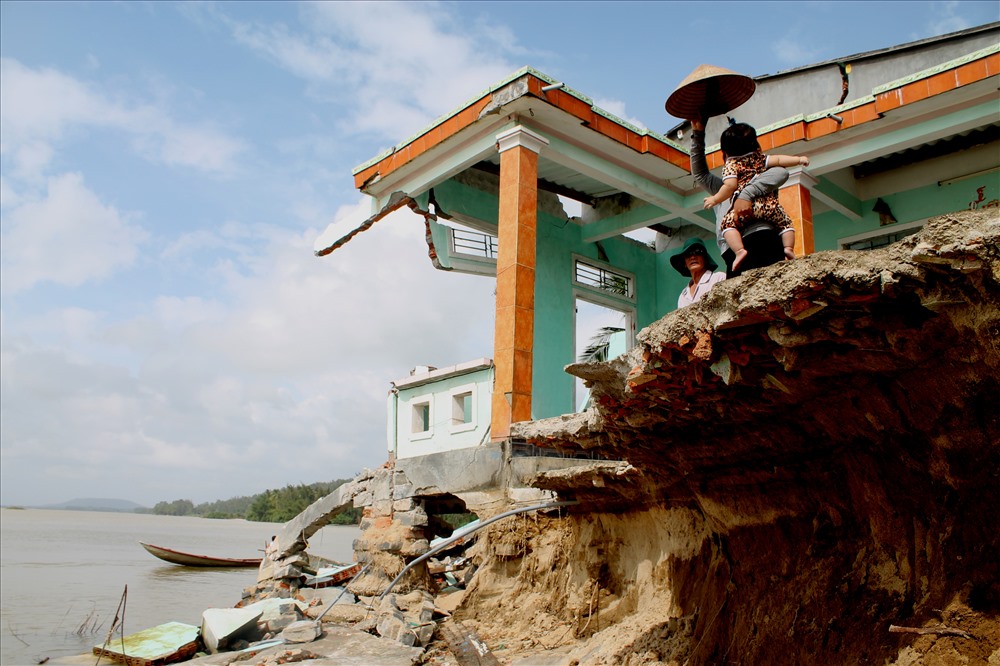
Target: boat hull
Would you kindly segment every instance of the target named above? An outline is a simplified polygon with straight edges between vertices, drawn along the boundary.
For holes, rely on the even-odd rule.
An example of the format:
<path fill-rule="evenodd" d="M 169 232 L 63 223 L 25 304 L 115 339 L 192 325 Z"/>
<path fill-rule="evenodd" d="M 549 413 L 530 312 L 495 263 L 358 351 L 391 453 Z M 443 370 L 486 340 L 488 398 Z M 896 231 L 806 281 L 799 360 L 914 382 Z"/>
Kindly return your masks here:
<path fill-rule="evenodd" d="M 139 542 L 150 554 L 164 561 L 182 566 L 203 567 L 256 567 L 260 565 L 262 558 L 224 558 L 187 553 L 146 543 Z"/>

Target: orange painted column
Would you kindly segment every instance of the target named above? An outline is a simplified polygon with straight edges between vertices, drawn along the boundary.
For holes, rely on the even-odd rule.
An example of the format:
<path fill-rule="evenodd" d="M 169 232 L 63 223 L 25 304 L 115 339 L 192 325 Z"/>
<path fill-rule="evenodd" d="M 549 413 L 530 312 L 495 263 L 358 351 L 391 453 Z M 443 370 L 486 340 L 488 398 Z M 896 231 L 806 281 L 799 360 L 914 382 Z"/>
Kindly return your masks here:
<path fill-rule="evenodd" d="M 500 442 L 510 436 L 510 423 L 531 420 L 535 273 L 536 255 L 538 153 L 548 140 L 519 125 L 496 136 L 500 157 L 500 171 L 496 305 L 494 348 L 495 379 L 492 401 L 491 440 Z"/>
<path fill-rule="evenodd" d="M 800 169 L 790 174 L 785 186 L 779 190 L 779 202 L 791 219 L 795 230 L 795 242 L 794 249 L 796 256 L 803 256 L 815 252 L 814 236 L 810 188 L 817 184 L 816 180 Z"/>

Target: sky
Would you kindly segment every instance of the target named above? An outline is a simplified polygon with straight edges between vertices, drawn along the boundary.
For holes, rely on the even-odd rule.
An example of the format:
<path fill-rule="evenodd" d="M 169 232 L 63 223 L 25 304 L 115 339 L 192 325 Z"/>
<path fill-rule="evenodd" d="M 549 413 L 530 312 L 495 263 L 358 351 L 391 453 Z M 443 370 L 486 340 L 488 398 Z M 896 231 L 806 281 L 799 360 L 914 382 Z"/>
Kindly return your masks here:
<path fill-rule="evenodd" d="M 361 222 L 370 212 L 370 201 L 353 187 L 352 170 L 527 64 L 561 81 L 627 121 L 662 133 L 678 123 L 663 110 L 664 99 L 693 68 L 705 62 L 755 77 L 1000 20 L 997 2 L 469 2 L 463 3 L 259 2 L 3 2 L 0 15 L 0 504 L 37 505 L 90 496 L 127 499 L 147 506 L 177 499 L 205 502 L 297 484 L 347 478 L 386 462 L 386 397 L 391 383 L 418 365 L 446 366 L 492 355 L 493 279 L 435 271 L 427 258 L 421 219 L 402 210 L 325 258 L 314 256 L 316 241 L 329 226 Z"/>

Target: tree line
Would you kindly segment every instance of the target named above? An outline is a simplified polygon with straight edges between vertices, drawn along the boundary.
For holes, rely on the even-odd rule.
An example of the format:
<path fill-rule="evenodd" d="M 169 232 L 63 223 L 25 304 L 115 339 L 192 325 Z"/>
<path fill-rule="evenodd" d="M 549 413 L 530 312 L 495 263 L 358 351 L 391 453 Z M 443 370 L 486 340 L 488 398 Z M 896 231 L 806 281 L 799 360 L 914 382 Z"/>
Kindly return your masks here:
<path fill-rule="evenodd" d="M 140 512 L 161 515 L 192 516 L 221 519 L 240 518 L 256 522 L 288 522 L 315 501 L 329 494 L 352 479 L 341 479 L 330 482 L 321 482 L 310 484 L 289 485 L 280 489 L 270 489 L 252 496 L 242 496 L 195 505 L 191 500 L 185 499 L 158 502 L 152 509 L 136 510 Z M 360 524 L 361 508 L 348 507 L 331 520 L 331 524 Z"/>

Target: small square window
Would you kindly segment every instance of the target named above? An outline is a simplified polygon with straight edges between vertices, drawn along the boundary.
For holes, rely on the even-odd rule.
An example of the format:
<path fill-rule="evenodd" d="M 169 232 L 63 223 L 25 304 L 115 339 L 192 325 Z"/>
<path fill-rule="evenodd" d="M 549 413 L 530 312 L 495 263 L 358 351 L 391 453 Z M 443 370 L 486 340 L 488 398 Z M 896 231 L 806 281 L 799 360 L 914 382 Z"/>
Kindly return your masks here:
<path fill-rule="evenodd" d="M 429 432 L 431 428 L 431 423 L 430 402 L 423 402 L 412 404 L 412 412 L 411 433 L 422 433 Z"/>
<path fill-rule="evenodd" d="M 471 390 L 463 393 L 453 394 L 452 411 L 452 425 L 454 426 L 472 423 L 473 417 L 473 398 Z"/>

